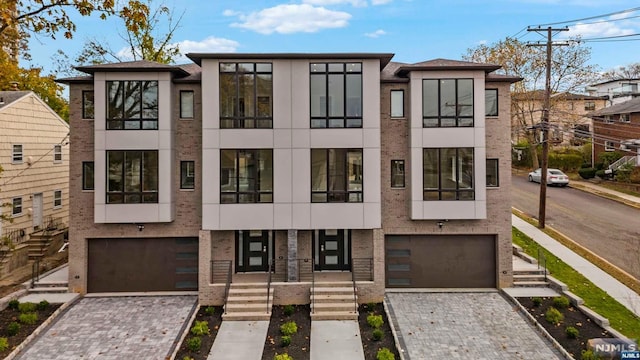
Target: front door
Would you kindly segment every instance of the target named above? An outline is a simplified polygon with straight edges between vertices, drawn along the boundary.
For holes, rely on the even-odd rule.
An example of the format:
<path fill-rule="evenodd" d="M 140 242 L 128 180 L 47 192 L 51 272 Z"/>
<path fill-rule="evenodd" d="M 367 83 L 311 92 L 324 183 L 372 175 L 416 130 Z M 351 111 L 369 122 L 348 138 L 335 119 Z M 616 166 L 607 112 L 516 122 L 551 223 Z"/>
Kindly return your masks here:
<path fill-rule="evenodd" d="M 350 232 L 347 230 L 316 230 L 314 233 L 314 254 L 316 267 L 315 270 L 350 270 L 350 263 L 351 259 L 350 252 Z"/>
<path fill-rule="evenodd" d="M 236 232 L 236 272 L 261 272 L 268 271 L 269 263 L 269 259 L 273 259 L 273 232 L 265 230 L 246 230 Z"/>
<path fill-rule="evenodd" d="M 32 218 L 34 230 L 38 230 L 42 228 L 43 222 L 43 193 L 33 194 L 32 205 Z"/>

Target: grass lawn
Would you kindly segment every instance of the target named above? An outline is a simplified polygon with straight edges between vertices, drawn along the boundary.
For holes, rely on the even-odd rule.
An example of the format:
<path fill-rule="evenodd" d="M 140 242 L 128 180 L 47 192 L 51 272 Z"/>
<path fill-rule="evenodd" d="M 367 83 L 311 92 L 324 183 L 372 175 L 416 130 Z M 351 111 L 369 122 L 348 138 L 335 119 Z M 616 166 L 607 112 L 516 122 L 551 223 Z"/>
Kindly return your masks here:
<path fill-rule="evenodd" d="M 523 248 L 526 253 L 536 258 L 539 247 L 542 250 L 546 258 L 547 268 L 551 275 L 567 285 L 570 291 L 583 299 L 586 306 L 601 315 L 609 319 L 611 327 L 628 337 L 632 339 L 640 339 L 640 318 L 638 317 L 582 275 L 528 237 L 517 229 L 513 228 L 512 236 L 513 238 L 513 243 Z"/>

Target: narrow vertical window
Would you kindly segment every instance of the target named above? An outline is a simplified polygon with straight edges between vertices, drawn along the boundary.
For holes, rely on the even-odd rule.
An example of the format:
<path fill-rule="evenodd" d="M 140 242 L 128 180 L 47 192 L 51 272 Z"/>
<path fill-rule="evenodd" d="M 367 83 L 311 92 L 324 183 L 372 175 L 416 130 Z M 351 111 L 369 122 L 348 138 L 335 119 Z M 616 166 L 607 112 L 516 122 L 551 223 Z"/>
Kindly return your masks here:
<path fill-rule="evenodd" d="M 391 114 L 390 114 L 392 118 L 404 118 L 404 90 L 391 90 Z"/>
<path fill-rule="evenodd" d="M 92 161 L 87 161 L 82 163 L 83 164 L 82 187 L 83 190 L 94 190 L 94 162 Z"/>
<path fill-rule="evenodd" d="M 485 89 L 485 116 L 498 116 L 498 89 Z"/>
<path fill-rule="evenodd" d="M 180 118 L 185 119 L 190 119 L 194 118 L 194 91 L 180 91 Z"/>
<path fill-rule="evenodd" d="M 15 164 L 21 164 L 23 161 L 23 145 L 19 144 L 14 144 L 12 147 L 12 163 Z"/>
<path fill-rule="evenodd" d="M 22 215 L 22 197 L 12 198 L 12 214 L 14 217 L 17 216 Z"/>
<path fill-rule="evenodd" d="M 498 159 L 486 159 L 486 187 L 499 187 L 499 168 Z"/>
<path fill-rule="evenodd" d="M 94 119 L 94 91 L 83 91 L 82 94 L 82 118 L 85 119 Z"/>
<path fill-rule="evenodd" d="M 195 161 L 181 161 L 181 178 L 180 189 L 195 189 Z"/>
<path fill-rule="evenodd" d="M 60 190 L 55 190 L 53 194 L 53 205 L 54 209 L 57 209 L 62 207 L 62 191 Z"/>
<path fill-rule="evenodd" d="M 391 160 L 391 188 L 405 188 L 405 160 Z"/>
<path fill-rule="evenodd" d="M 62 161 L 62 145 L 54 145 L 54 163 L 61 163 Z"/>

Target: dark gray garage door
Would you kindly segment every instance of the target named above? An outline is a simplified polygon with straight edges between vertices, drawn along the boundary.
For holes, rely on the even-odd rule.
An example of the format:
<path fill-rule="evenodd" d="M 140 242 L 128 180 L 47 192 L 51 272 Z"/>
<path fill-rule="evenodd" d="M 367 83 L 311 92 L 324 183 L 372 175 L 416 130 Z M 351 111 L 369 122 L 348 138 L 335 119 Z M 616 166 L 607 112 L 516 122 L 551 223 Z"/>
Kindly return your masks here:
<path fill-rule="evenodd" d="M 198 237 L 190 238 L 144 238 L 88 239 L 88 292 L 131 292 L 154 291 L 184 291 L 197 290 L 198 268 Z"/>
<path fill-rule="evenodd" d="M 494 236 L 440 236 L 422 235 L 404 236 L 386 235 L 385 242 L 386 287 L 436 288 L 496 288 L 496 253 Z"/>

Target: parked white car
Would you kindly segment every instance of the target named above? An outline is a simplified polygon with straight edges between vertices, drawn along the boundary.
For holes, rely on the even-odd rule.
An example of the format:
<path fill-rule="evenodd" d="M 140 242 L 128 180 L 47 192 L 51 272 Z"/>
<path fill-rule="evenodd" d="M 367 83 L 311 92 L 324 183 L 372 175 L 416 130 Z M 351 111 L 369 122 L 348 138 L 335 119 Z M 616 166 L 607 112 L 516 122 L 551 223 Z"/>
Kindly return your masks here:
<path fill-rule="evenodd" d="M 548 168 L 547 184 L 551 186 L 555 185 L 563 187 L 567 186 L 569 183 L 569 177 L 560 170 L 556 169 Z M 534 182 L 541 183 L 541 167 L 528 174 L 528 179 L 530 182 Z"/>

